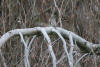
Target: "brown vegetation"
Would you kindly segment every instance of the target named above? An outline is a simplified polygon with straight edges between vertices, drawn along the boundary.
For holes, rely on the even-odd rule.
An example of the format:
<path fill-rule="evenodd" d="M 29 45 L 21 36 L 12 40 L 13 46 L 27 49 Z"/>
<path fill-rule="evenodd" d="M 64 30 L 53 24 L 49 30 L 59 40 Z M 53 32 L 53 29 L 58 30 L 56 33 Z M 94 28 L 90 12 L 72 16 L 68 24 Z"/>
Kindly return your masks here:
<path fill-rule="evenodd" d="M 56 0 L 56 2 L 57 8 L 55 5 L 54 0 L 0 0 L 0 37 L 5 33 L 9 31 L 10 30 L 17 29 L 30 28 L 37 27 L 52 26 L 57 27 L 61 27 L 61 23 L 62 24 L 62 27 L 75 33 L 89 41 L 93 43 L 100 43 L 100 1 L 98 0 Z M 23 46 L 20 40 L 20 37 L 15 37 L 11 39 L 1 48 L 2 50 L 2 54 L 3 54 L 8 67 L 23 67 L 24 63 L 23 58 L 23 52 L 24 54 Z M 31 67 L 51 67 L 52 65 L 52 63 L 50 55 L 48 52 L 45 40 L 41 37 L 35 39 L 35 43 L 32 46 L 32 50 L 31 48 L 29 58 L 31 63 Z M 95 66 L 99 67 L 100 65 L 100 60 L 99 62 L 100 57 L 95 55 L 89 55 L 80 61 L 80 67 L 95 67 Z M 58 52 L 60 53 L 56 55 L 58 59 L 62 54 L 63 56 L 63 51 L 60 40 L 57 40 L 57 41 L 53 48 L 54 48 L 55 53 L 59 53 Z M 76 59 L 82 56 L 82 54 L 76 46 L 77 49 L 74 50 L 78 52 L 75 53 L 75 58 L 73 59 Z M 63 63 L 58 64 L 58 67 L 65 67 L 69 64 L 66 64 L 67 61 L 65 60 L 61 62 Z M 4 66 L 3 65 L 3 64 L 0 56 L 0 67 Z M 56 38 L 52 38 L 52 42 L 56 40 L 57 37 L 55 36 L 50 36 Z M 32 38 L 32 36 L 28 36 L 30 37 L 25 36 L 26 42 L 27 40 L 27 38 Z M 60 14 L 59 12 L 60 9 Z M 61 18 L 61 22 L 60 21 Z M 53 19 L 53 23 L 52 21 Z M 41 53 L 42 51 L 42 55 Z M 57 22 L 54 22 L 55 21 Z"/>

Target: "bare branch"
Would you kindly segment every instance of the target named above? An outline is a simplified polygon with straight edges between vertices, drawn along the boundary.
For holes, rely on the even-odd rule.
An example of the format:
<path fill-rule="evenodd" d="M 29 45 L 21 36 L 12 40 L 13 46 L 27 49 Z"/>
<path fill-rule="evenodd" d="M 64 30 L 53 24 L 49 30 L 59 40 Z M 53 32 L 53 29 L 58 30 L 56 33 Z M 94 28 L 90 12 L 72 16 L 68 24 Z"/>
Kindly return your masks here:
<path fill-rule="evenodd" d="M 62 37 L 62 36 L 57 30 L 53 29 L 53 31 L 57 33 L 57 34 L 61 39 L 62 40 L 64 49 L 68 58 L 69 63 L 70 67 L 74 67 L 72 65 L 74 64 L 71 62 L 71 58 L 69 53 L 68 52 L 65 39 Z"/>
<path fill-rule="evenodd" d="M 66 30 L 62 28 L 57 27 L 53 28 L 55 27 L 36 27 L 34 28 L 30 28 L 22 29 L 18 29 L 12 30 L 4 34 L 0 39 L 0 47 L 1 49 L 2 45 L 4 45 L 7 41 L 8 40 L 12 37 L 16 35 L 19 35 L 19 31 L 20 33 L 21 31 L 22 35 L 40 35 L 41 33 L 41 31 L 40 31 L 42 28 L 46 30 L 45 31 L 49 34 L 54 33 L 56 33 L 51 30 L 54 29 L 58 30 L 58 31 L 65 39 L 69 39 L 69 32 L 71 31 Z M 75 39 L 76 43 L 80 49 L 81 50 L 85 52 L 91 52 L 91 47 L 93 50 L 97 50 L 95 49 L 100 48 L 100 44 L 94 44 L 82 38 L 74 33 L 70 32 L 72 33 L 71 34 L 74 41 Z M 94 53 L 100 54 L 100 52 L 97 53 L 97 52 Z M 40 32 L 40 33 L 39 34 L 39 32 Z M 84 51 L 84 49 L 85 49 L 85 50 Z"/>
<path fill-rule="evenodd" d="M 41 29 L 41 31 L 43 35 L 46 39 L 48 43 L 48 50 L 49 50 L 52 57 L 53 63 L 53 67 L 56 67 L 56 57 L 52 48 L 51 41 L 48 35 L 45 30 L 46 29 Z"/>
<path fill-rule="evenodd" d="M 88 55 L 88 53 L 85 54 L 76 61 L 75 66 L 76 67 L 77 67 L 77 65 L 80 61 L 81 59 Z"/>
<path fill-rule="evenodd" d="M 57 62 L 57 64 L 61 62 L 66 56 L 65 57 L 65 53 L 63 53 L 61 57 Z"/>
<path fill-rule="evenodd" d="M 22 43 L 23 43 L 25 48 L 24 52 L 25 56 L 24 57 L 25 67 L 30 67 L 30 63 L 28 58 L 29 54 L 29 51 L 27 43 L 25 43 L 25 41 L 23 37 L 22 33 L 19 32 L 20 38 L 21 36 Z"/>
<path fill-rule="evenodd" d="M 36 35 L 34 35 L 31 40 L 28 46 L 28 48 L 29 50 L 31 46 L 33 41 L 36 37 Z"/>
<path fill-rule="evenodd" d="M 58 7 L 55 0 L 54 0 L 54 4 L 58 11 L 59 15 L 59 19 L 60 27 L 62 27 L 61 15 L 61 11 Z"/>
<path fill-rule="evenodd" d="M 74 49 L 73 39 L 70 31 L 69 36 L 70 44 L 71 46 L 70 51 L 69 55 L 70 53 L 70 60 L 72 64 L 70 65 L 73 67 L 73 62 L 74 64 L 73 59 L 73 47 Z"/>

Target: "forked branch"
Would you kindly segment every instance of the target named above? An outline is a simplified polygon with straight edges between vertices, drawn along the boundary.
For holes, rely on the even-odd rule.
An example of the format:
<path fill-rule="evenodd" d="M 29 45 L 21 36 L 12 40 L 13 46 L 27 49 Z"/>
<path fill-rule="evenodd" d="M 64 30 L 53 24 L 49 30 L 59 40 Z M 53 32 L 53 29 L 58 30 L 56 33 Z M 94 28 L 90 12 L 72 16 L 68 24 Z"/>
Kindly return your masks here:
<path fill-rule="evenodd" d="M 98 48 L 100 48 L 100 44 L 94 44 L 90 42 L 88 42 L 88 41 L 84 39 L 72 32 L 64 29 L 63 28 L 55 27 L 56 28 L 52 27 L 34 27 L 36 28 L 31 28 L 21 29 L 17 29 L 9 31 L 3 35 L 0 39 L 0 47 L 1 49 L 2 45 L 4 45 L 7 41 L 8 40 L 12 37 L 16 35 L 19 35 L 19 31 L 20 32 L 24 35 L 40 35 L 41 33 L 41 29 L 45 29 L 46 33 L 51 34 L 52 33 L 56 33 L 52 31 L 54 30 L 52 29 L 56 29 L 65 39 L 69 39 L 69 32 L 71 32 L 71 35 L 74 41 L 76 41 L 76 42 L 80 49 L 85 51 L 86 52 L 91 52 L 91 49 L 96 50 Z M 97 53 L 97 52 L 96 51 L 96 53 Z M 98 54 L 99 54 L 99 53 L 98 52 Z"/>
<path fill-rule="evenodd" d="M 100 50 L 100 44 L 94 44 L 84 39 L 72 32 L 64 29 L 63 28 L 55 27 L 35 27 L 33 28 L 19 29 L 17 29 L 9 31 L 3 35 L 0 39 L 0 48 L 12 37 L 16 35 L 19 36 L 20 35 L 22 41 L 25 47 L 25 56 L 28 58 L 25 58 L 25 63 L 27 61 L 28 62 L 26 66 L 26 67 L 30 67 L 30 62 L 29 64 L 28 56 L 29 50 L 26 49 L 29 49 L 28 45 L 26 44 L 23 38 L 23 35 L 33 35 L 42 36 L 47 40 L 48 44 L 47 47 L 48 45 L 48 49 L 52 57 L 53 67 L 56 67 L 56 64 L 59 62 L 57 62 L 55 54 L 52 47 L 51 41 L 49 35 L 52 35 L 52 33 L 55 33 L 55 35 L 59 36 L 59 37 L 63 43 L 64 51 L 65 49 L 66 56 L 68 59 L 70 67 L 73 67 L 73 55 L 74 41 L 75 41 L 77 45 L 80 49 L 80 50 L 85 52 L 88 53 L 93 51 L 93 49 L 96 54 L 100 54 L 100 52 L 99 52 L 95 50 L 99 48 Z M 71 48 L 70 46 L 70 51 L 68 52 L 66 43 L 65 39 L 68 39 L 70 42 Z"/>

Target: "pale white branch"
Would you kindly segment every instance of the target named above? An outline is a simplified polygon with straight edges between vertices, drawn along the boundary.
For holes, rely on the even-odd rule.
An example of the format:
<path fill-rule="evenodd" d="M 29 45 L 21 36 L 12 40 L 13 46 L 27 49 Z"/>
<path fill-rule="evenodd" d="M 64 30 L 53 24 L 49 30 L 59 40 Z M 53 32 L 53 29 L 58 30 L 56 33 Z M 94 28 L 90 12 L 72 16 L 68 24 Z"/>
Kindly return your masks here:
<path fill-rule="evenodd" d="M 73 47 L 74 49 L 73 39 L 70 31 L 69 34 L 69 38 L 71 47 L 70 48 L 70 54 L 69 52 L 70 56 L 71 59 L 70 60 L 72 64 L 71 67 L 73 67 L 73 62 L 74 64 L 73 59 Z"/>
<path fill-rule="evenodd" d="M 23 43 L 25 48 L 24 51 L 24 56 L 25 54 L 24 59 L 25 67 L 30 67 L 30 63 L 28 58 L 29 54 L 28 44 L 26 43 L 25 42 L 24 38 L 21 32 L 19 32 L 19 34 L 21 38 L 22 43 Z"/>
<path fill-rule="evenodd" d="M 64 49 L 66 54 L 68 58 L 68 60 L 70 67 L 74 67 L 72 65 L 74 64 L 71 62 L 71 58 L 73 58 L 69 56 L 71 55 L 68 53 L 66 42 L 64 38 L 62 36 L 57 30 L 53 29 L 53 31 L 57 33 L 57 34 L 61 39 L 62 40 Z"/>
<path fill-rule="evenodd" d="M 77 67 L 77 65 L 80 61 L 81 59 L 88 55 L 88 53 L 85 54 L 78 59 L 75 64 L 76 67 Z"/>
<path fill-rule="evenodd" d="M 50 38 L 45 30 L 46 29 L 41 29 L 41 31 L 46 40 L 47 40 L 48 44 L 48 50 L 49 50 L 52 57 L 53 63 L 53 67 L 56 67 L 56 56 L 55 55 L 52 47 Z"/>
<path fill-rule="evenodd" d="M 28 46 L 28 48 L 29 50 L 31 46 L 33 41 L 36 37 L 36 35 L 34 35 L 31 40 Z"/>
<path fill-rule="evenodd" d="M 45 29 L 45 30 L 48 34 L 55 33 L 51 31 L 53 30 L 51 29 L 54 29 L 54 27 L 37 27 L 33 28 L 29 28 L 23 29 L 18 29 L 12 30 L 4 34 L 0 39 L 0 47 L 1 49 L 2 45 L 4 45 L 7 41 L 8 40 L 12 37 L 16 35 L 19 35 L 19 31 L 20 32 L 24 35 L 40 35 L 40 33 L 39 33 L 41 28 Z M 71 33 L 73 40 L 75 40 L 79 48 L 81 49 L 82 46 L 85 50 L 83 51 L 90 52 L 92 47 L 94 50 L 98 48 L 100 48 L 100 44 L 94 44 L 82 38 L 74 33 Z M 71 32 L 62 28 L 56 27 L 55 26 L 56 31 L 57 29 L 58 31 L 65 39 L 69 39 L 69 32 Z M 81 46 L 81 47 L 80 48 L 80 46 Z"/>
<path fill-rule="evenodd" d="M 100 44 L 94 44 L 84 39 L 72 32 L 64 29 L 63 28 L 55 27 L 37 27 L 33 28 L 19 29 L 12 30 L 4 34 L 0 39 L 0 50 L 2 46 L 12 37 L 16 35 L 18 35 L 16 36 L 20 35 L 22 42 L 23 43 L 25 48 L 24 52 L 25 56 L 24 60 L 26 65 L 24 66 L 26 67 L 30 67 L 30 64 L 28 58 L 29 54 L 29 50 L 32 42 L 34 38 L 32 40 L 29 44 L 28 46 L 23 37 L 23 35 L 35 35 L 39 36 L 37 35 L 42 36 L 44 36 L 48 43 L 48 49 L 51 55 L 53 64 L 53 67 L 56 67 L 56 64 L 60 62 L 61 61 L 56 62 L 56 57 L 53 50 L 51 43 L 50 36 L 49 38 L 48 34 L 52 35 L 52 33 L 56 33 L 56 35 L 58 35 L 61 39 L 63 43 L 63 45 L 66 55 L 67 55 L 70 67 L 73 67 L 73 47 L 74 49 L 73 45 L 74 47 L 73 41 L 75 41 L 79 48 L 84 50 L 84 51 L 88 53 L 89 52 L 90 52 L 95 51 L 95 52 L 96 54 L 100 54 L 100 52 L 96 53 L 98 52 L 94 50 L 96 50 L 98 47 L 100 50 Z M 69 53 L 68 52 L 66 43 L 65 39 L 71 40 L 70 41 L 71 47 Z M 76 66 L 77 64 L 77 63 L 80 61 L 77 61 Z"/>

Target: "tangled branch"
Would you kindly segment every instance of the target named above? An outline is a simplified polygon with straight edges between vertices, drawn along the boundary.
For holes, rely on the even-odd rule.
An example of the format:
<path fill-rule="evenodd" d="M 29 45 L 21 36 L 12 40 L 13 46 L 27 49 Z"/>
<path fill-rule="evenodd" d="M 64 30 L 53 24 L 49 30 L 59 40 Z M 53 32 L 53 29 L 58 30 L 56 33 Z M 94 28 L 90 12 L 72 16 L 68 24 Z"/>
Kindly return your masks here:
<path fill-rule="evenodd" d="M 55 35 L 56 35 L 60 38 L 63 43 L 64 51 L 65 49 L 66 57 L 68 58 L 69 66 L 71 67 L 75 66 L 72 64 L 74 63 L 73 60 L 73 56 L 74 42 L 75 41 L 77 45 L 80 49 L 80 50 L 85 52 L 88 53 L 93 51 L 93 49 L 95 53 L 98 54 L 100 54 L 95 50 L 99 48 L 100 48 L 100 44 L 94 44 L 84 39 L 72 32 L 64 29 L 63 28 L 55 27 L 37 27 L 33 28 L 19 29 L 17 29 L 9 31 L 3 35 L 0 39 L 0 48 L 12 37 L 16 35 L 18 36 L 20 35 L 22 43 L 24 44 L 25 50 L 24 52 L 25 56 L 24 61 L 26 65 L 24 66 L 26 67 L 30 67 L 30 63 L 28 59 L 30 45 L 32 44 L 27 45 L 27 44 L 24 40 L 23 35 L 33 35 L 42 36 L 47 40 L 48 44 L 47 47 L 48 45 L 48 49 L 51 55 L 53 64 L 53 67 L 56 67 L 56 64 L 58 64 L 59 60 L 57 62 L 56 56 L 53 50 L 50 37 L 48 36 L 51 35 L 53 34 L 51 33 L 55 33 Z M 71 48 L 70 46 L 70 51 L 68 52 L 66 43 L 65 39 L 68 39 L 70 42 Z M 61 58 L 60 60 L 62 60 Z"/>

